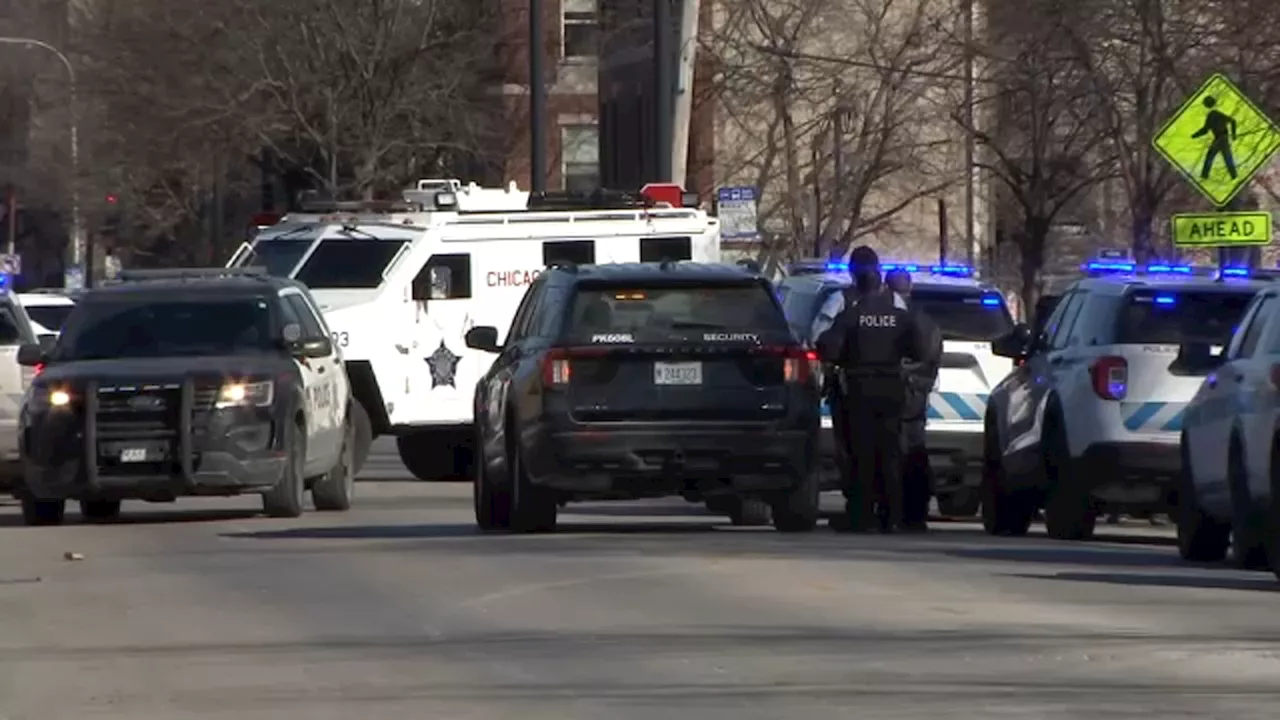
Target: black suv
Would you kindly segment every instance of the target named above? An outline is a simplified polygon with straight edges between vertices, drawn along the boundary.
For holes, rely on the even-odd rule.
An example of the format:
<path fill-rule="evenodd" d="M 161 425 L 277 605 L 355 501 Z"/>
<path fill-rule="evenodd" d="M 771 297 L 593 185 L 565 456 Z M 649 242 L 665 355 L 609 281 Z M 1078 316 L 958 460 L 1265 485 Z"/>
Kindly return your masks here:
<path fill-rule="evenodd" d="M 477 452 L 474 497 L 477 522 L 482 530 L 525 532 L 554 530 L 558 507 L 570 501 L 681 496 L 692 502 L 734 497 L 768 505 L 775 529 L 792 532 L 811 531 L 818 517 L 819 489 L 815 450 L 819 425 L 818 359 L 794 339 L 769 283 L 756 272 L 737 266 L 668 262 L 550 268 L 528 289 L 502 345 L 495 327 L 473 327 L 466 335 L 467 346 L 499 355 L 477 386 L 475 401 Z"/>
<path fill-rule="evenodd" d="M 353 495 L 352 427 L 348 416 L 350 389 L 341 360 L 305 286 L 252 271 L 213 270 L 141 271 L 122 275 L 124 282 L 89 291 L 80 299 L 53 348 L 27 344 L 19 349 L 18 361 L 37 371 L 19 417 L 19 447 L 24 479 L 15 489 L 27 525 L 57 524 L 63 520 L 66 499 L 79 499 L 86 520 L 104 520 L 118 515 L 123 498 L 165 503 L 180 496 L 261 493 L 267 514 L 294 518 L 304 510 L 304 494 L 309 488 L 317 510 L 346 510 Z"/>

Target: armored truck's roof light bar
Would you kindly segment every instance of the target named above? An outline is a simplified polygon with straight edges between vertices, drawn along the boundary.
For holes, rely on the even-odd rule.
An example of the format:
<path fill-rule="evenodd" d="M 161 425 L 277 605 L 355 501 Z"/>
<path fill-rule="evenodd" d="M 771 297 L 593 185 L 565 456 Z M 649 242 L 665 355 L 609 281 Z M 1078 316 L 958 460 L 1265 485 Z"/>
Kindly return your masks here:
<path fill-rule="evenodd" d="M 528 209 L 540 211 L 581 210 L 616 210 L 662 208 L 697 208 L 699 201 L 697 193 L 686 192 L 677 184 L 648 184 L 638 192 L 613 190 L 603 188 L 586 191 L 546 191 L 529 193 Z"/>

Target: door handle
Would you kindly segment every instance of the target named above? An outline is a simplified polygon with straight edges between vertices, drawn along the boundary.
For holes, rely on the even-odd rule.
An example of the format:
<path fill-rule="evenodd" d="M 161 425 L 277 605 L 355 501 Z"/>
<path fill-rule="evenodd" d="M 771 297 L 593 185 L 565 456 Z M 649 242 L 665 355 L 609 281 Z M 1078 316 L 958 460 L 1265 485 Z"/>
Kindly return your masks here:
<path fill-rule="evenodd" d="M 317 370 L 317 374 L 322 374 L 326 372 L 327 366 L 325 365 L 318 365 Z"/>

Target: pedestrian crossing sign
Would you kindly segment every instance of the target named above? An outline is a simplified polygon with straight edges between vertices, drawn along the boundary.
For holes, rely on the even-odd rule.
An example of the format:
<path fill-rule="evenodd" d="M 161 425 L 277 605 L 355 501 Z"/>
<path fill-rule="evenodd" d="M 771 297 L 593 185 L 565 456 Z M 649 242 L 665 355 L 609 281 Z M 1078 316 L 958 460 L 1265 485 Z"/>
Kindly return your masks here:
<path fill-rule="evenodd" d="M 1153 139 L 1153 147 L 1200 192 L 1218 208 L 1226 207 L 1280 149 L 1280 128 L 1255 105 L 1225 76 L 1216 73 L 1206 81 L 1159 130 Z"/>

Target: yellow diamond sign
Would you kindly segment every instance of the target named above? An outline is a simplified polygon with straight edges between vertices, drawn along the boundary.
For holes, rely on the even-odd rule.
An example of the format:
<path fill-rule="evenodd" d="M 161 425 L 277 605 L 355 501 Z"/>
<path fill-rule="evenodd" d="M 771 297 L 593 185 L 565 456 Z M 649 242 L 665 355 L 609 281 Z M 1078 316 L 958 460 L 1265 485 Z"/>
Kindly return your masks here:
<path fill-rule="evenodd" d="M 1194 186 L 1217 207 L 1225 207 L 1271 159 L 1280 147 L 1280 129 L 1223 75 L 1215 74 L 1206 81 L 1163 126 L 1153 139 L 1154 148 Z"/>

